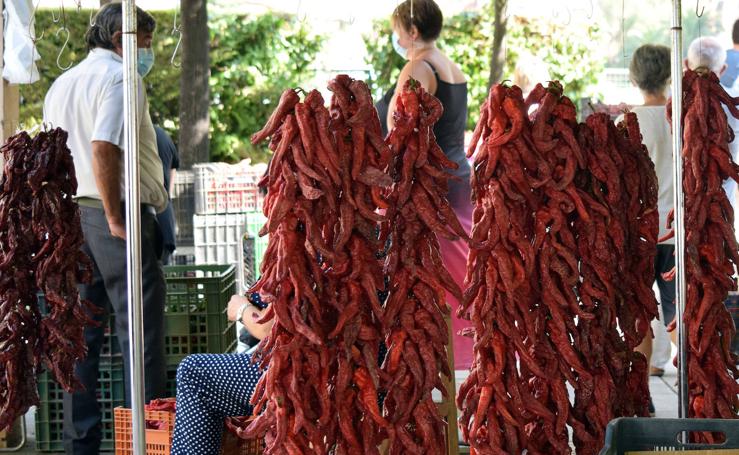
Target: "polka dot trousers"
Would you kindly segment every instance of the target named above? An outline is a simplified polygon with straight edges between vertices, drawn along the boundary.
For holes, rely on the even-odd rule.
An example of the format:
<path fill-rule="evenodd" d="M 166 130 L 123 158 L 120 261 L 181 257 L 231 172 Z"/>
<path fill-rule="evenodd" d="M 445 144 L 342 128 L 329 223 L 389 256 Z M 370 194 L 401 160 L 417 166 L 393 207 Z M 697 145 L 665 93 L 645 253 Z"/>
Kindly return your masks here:
<path fill-rule="evenodd" d="M 252 408 L 248 403 L 262 372 L 257 366 L 252 364 L 250 354 L 195 354 L 184 358 L 177 371 L 177 389 L 176 418 L 171 455 L 219 455 L 224 427 L 224 418 L 228 416 L 243 416 L 251 414 Z"/>

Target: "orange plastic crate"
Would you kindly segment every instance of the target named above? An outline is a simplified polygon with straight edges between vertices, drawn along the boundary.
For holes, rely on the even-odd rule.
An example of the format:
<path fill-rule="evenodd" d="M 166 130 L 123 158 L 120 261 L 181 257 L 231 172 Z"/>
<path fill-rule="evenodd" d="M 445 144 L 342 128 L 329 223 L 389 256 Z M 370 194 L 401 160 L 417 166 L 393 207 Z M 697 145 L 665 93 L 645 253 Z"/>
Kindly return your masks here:
<path fill-rule="evenodd" d="M 146 455 L 169 455 L 170 453 L 175 420 L 175 414 L 170 412 L 162 411 L 145 411 L 145 420 L 150 421 L 162 422 L 165 425 L 163 430 L 146 429 L 145 437 L 146 441 Z M 132 425 L 131 410 L 126 408 L 119 407 L 114 409 L 115 429 L 115 455 L 128 455 L 133 454 L 132 443 Z"/>
<path fill-rule="evenodd" d="M 163 430 L 146 429 L 145 437 L 146 441 L 146 455 L 170 455 L 175 419 L 175 413 L 163 411 L 145 411 L 145 420 L 165 423 Z M 114 409 L 115 423 L 115 455 L 129 455 L 133 454 L 132 445 L 132 429 L 131 409 L 118 407 Z M 262 455 L 264 446 L 263 440 L 243 440 L 224 429 L 221 455 Z"/>

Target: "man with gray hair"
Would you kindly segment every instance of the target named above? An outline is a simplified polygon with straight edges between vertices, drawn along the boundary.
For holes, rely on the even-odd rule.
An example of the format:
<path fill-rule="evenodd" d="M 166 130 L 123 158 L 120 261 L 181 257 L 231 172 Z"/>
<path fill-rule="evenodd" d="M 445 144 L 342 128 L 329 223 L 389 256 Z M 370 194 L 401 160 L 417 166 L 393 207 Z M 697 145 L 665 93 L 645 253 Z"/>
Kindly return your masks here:
<path fill-rule="evenodd" d="M 720 41 L 712 37 L 702 37 L 694 40 L 689 46 L 685 63 L 686 68 L 693 70 L 705 69 L 715 73 L 720 79 L 727 69 L 726 60 L 727 54 Z M 735 140 L 729 144 L 729 148 L 734 161 L 736 162 L 739 154 L 739 119 L 737 119 L 724 107 L 729 126 L 734 132 Z M 732 178 L 724 182 L 723 187 L 734 209 L 737 214 L 737 198 L 735 193 L 737 186 L 736 182 Z M 724 88 L 733 98 L 739 96 L 736 90 L 724 86 Z"/>
<path fill-rule="evenodd" d="M 113 332 L 117 335 L 123 358 L 125 377 L 130 375 L 129 357 L 126 235 L 124 218 L 125 196 L 123 169 L 124 140 L 122 38 L 122 8 L 120 3 L 112 3 L 100 8 L 85 36 L 89 53 L 84 60 L 57 78 L 46 95 L 44 106 L 44 121 L 69 132 L 67 143 L 73 155 L 78 183 L 76 199 L 80 206 L 81 221 L 85 240 L 83 250 L 93 261 L 93 281 L 89 284 L 80 286 L 81 297 L 90 301 L 102 310 L 94 318 L 101 322 L 110 310 L 115 317 Z M 141 236 L 144 336 L 145 398 L 149 400 L 165 395 L 166 366 L 164 347 L 164 303 L 166 288 L 160 259 L 162 248 L 161 234 L 155 216 L 166 208 L 167 196 L 163 183 L 163 169 L 157 151 L 155 132 L 149 113 L 148 103 L 141 78 L 148 73 L 154 62 L 151 44 L 156 23 L 152 16 L 137 8 L 138 74 L 138 102 L 137 111 L 139 130 L 141 208 Z M 99 453 L 102 436 L 101 415 L 96 396 L 98 372 L 105 327 L 87 327 L 85 334 L 89 355 L 76 365 L 76 374 L 86 389 L 63 396 L 64 422 L 64 448 L 67 454 L 83 455 Z M 130 388 L 125 380 L 126 402 L 130 406 Z"/>

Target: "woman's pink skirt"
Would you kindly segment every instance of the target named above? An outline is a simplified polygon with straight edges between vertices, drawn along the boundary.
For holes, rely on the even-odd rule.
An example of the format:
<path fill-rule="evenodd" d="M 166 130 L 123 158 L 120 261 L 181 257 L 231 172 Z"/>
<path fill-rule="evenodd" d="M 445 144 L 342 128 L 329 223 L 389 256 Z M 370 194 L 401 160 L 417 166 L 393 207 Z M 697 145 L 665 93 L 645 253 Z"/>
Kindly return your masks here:
<path fill-rule="evenodd" d="M 447 300 L 451 307 L 452 317 L 452 340 L 453 345 L 455 370 L 469 370 L 473 357 L 473 338 L 464 337 L 459 334 L 465 327 L 472 327 L 470 322 L 457 317 L 456 312 L 460 302 L 447 292 Z M 447 268 L 453 278 L 464 292 L 464 281 L 466 273 L 466 266 L 469 249 L 467 244 L 463 240 L 451 241 L 439 237 L 442 257 Z M 450 201 L 465 231 L 470 233 L 472 224 L 472 207 L 469 196 L 469 183 L 465 182 L 467 188 L 459 188 L 450 195 Z"/>

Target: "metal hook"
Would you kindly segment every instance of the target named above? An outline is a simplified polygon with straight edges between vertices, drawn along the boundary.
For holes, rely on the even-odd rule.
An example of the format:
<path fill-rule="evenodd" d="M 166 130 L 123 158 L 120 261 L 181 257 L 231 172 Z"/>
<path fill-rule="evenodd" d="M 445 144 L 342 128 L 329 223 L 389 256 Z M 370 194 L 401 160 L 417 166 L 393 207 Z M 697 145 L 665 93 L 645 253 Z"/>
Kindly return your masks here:
<path fill-rule="evenodd" d="M 593 18 L 594 13 L 594 9 L 593 0 L 589 0 L 589 14 L 586 15 L 587 19 L 589 20 Z"/>
<path fill-rule="evenodd" d="M 705 7 L 704 5 L 700 12 L 701 13 L 698 13 L 698 9 L 700 5 L 700 0 L 696 0 L 696 9 L 695 13 L 698 18 L 702 17 L 704 13 L 705 9 Z"/>
<path fill-rule="evenodd" d="M 36 21 L 36 14 L 39 8 L 40 0 L 36 4 L 33 10 L 31 18 L 29 22 L 28 33 L 30 37 L 34 44 L 39 41 L 43 39 L 45 34 L 45 30 L 43 30 L 41 36 L 39 37 L 36 36 L 35 31 L 32 31 Z"/>
<path fill-rule="evenodd" d="M 182 39 L 182 35 L 181 31 L 178 30 L 177 32 L 179 35 L 177 43 L 170 61 L 172 66 L 176 68 L 180 68 L 181 64 L 176 62 L 176 58 L 178 53 L 179 48 L 181 44 Z"/>
<path fill-rule="evenodd" d="M 56 32 L 57 39 L 61 32 L 66 32 L 66 37 L 64 42 L 57 56 L 56 63 L 59 69 L 65 71 L 72 67 L 73 62 L 70 61 L 69 65 L 65 67 L 62 66 L 60 62 L 61 57 L 67 47 L 70 37 L 70 33 L 69 29 L 65 25 Z"/>
<path fill-rule="evenodd" d="M 54 9 L 51 10 L 52 22 L 55 23 L 55 24 L 60 22 L 61 18 L 61 13 L 59 16 L 55 16 L 54 13 Z M 60 12 L 61 10 L 61 8 L 64 6 L 60 7 Z"/>
<path fill-rule="evenodd" d="M 307 12 L 303 13 L 303 15 L 301 19 L 300 13 L 302 0 L 298 0 L 298 4 L 297 9 L 295 14 L 297 21 L 301 23 L 305 23 L 307 18 Z"/>
<path fill-rule="evenodd" d="M 179 25 L 178 27 L 177 20 L 178 12 L 175 8 L 173 20 L 173 26 L 171 34 L 174 35 L 174 34 L 179 32 L 180 30 Z"/>
<path fill-rule="evenodd" d="M 570 10 L 569 7 L 565 7 L 565 11 L 567 12 L 567 21 L 562 23 L 562 25 L 567 26 L 571 24 L 572 19 L 572 15 Z M 554 9 L 552 13 L 552 14 L 555 19 L 559 17 L 560 14 L 558 10 Z"/>
<path fill-rule="evenodd" d="M 175 10 L 173 21 L 173 25 L 171 33 L 173 36 L 178 34 L 178 37 L 176 45 L 170 60 L 171 65 L 176 68 L 180 68 L 181 64 L 176 61 L 177 56 L 179 48 L 181 44 L 182 38 L 181 28 L 177 21 L 177 11 Z"/>

